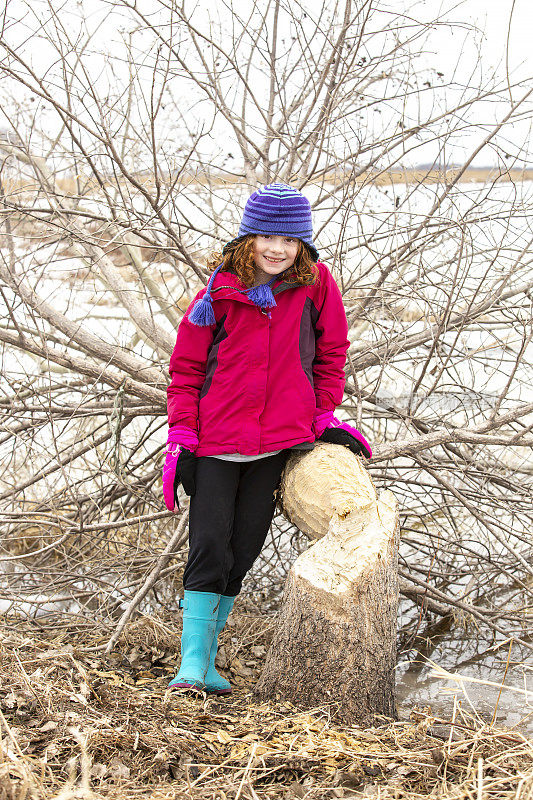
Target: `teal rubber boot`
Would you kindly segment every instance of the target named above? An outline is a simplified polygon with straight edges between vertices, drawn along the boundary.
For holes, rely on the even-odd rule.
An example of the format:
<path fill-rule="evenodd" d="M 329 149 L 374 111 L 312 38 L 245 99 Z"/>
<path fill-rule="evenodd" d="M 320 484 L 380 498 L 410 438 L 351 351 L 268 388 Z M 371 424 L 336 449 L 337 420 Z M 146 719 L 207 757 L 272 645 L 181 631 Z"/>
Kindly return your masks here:
<path fill-rule="evenodd" d="M 208 668 L 205 678 L 205 683 L 206 691 L 220 695 L 227 694 L 231 694 L 232 690 L 229 682 L 219 674 L 215 667 L 215 661 L 218 645 L 218 637 L 225 625 L 234 603 L 236 597 L 221 595 L 214 637 L 211 646 Z"/>
<path fill-rule="evenodd" d="M 169 688 L 174 689 L 202 691 L 206 689 L 205 679 L 209 663 L 211 648 L 217 623 L 220 599 L 220 594 L 185 590 L 183 600 L 180 604 L 183 609 L 183 628 L 181 640 L 181 662 L 179 670 L 176 676 L 169 684 Z"/>

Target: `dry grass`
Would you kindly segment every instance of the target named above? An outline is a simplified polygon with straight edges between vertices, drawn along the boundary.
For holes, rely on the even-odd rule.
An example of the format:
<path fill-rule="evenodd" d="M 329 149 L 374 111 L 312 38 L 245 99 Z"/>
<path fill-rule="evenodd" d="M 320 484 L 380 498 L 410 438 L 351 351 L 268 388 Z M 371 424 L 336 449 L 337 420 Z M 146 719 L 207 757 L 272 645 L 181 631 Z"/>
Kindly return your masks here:
<path fill-rule="evenodd" d="M 398 184 L 416 185 L 422 183 L 427 184 L 452 182 L 460 172 L 460 168 L 436 169 L 422 166 L 413 168 L 386 169 L 373 172 L 365 172 L 355 178 L 354 184 L 384 186 Z M 516 168 L 499 165 L 473 168 L 468 168 L 461 177 L 462 182 L 489 184 L 502 181 L 516 183 L 533 180 L 533 168 Z M 81 179 L 58 177 L 55 185 L 58 190 L 68 197 L 79 197 L 97 195 L 101 188 L 100 183 L 90 174 Z M 187 186 L 197 185 L 214 187 L 242 185 L 242 177 L 226 174 L 228 173 L 183 172 L 181 183 Z M 27 196 L 40 191 L 40 184 L 32 179 L 8 179 L 5 183 L 6 194 L 19 201 Z M 152 172 L 135 173 L 135 178 L 147 189 L 155 187 Z M 346 175 L 332 172 L 322 177 L 325 182 L 336 185 L 347 180 Z M 122 181 L 125 186 L 130 184 Z"/>
<path fill-rule="evenodd" d="M 368 730 L 334 724 L 327 706 L 304 714 L 285 704 L 272 705 L 254 703 L 252 691 L 272 631 L 261 616 L 235 614 L 224 634 L 221 660 L 236 690 L 230 699 L 192 698 L 166 692 L 166 685 L 174 667 L 179 641 L 179 626 L 165 620 L 141 619 L 128 627 L 111 659 L 104 658 L 100 649 L 110 634 L 94 625 L 66 623 L 41 626 L 4 619 L 2 626 L 2 663 L 0 671 L 1 744 L 0 761 L 0 800 L 96 798 L 178 798 L 222 800 L 277 798 L 435 798 L 465 800 L 531 800 L 533 796 L 533 744 L 519 733 L 481 726 L 460 708 L 453 722 L 433 718 L 426 712 L 414 712 L 409 721 L 385 721 Z"/>

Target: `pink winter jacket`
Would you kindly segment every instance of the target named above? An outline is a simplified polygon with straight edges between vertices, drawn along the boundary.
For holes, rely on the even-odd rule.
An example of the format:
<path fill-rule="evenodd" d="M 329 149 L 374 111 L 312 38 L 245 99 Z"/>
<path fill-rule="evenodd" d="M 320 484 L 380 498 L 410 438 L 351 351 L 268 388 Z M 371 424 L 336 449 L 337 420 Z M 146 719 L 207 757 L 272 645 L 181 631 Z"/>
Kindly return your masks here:
<path fill-rule="evenodd" d="M 277 306 L 264 312 L 239 290 L 245 288 L 236 276 L 222 271 L 215 278 L 211 292 L 216 324 L 205 327 L 195 326 L 187 319 L 195 301 L 206 292 L 203 288 L 194 299 L 179 326 L 176 343 L 170 362 L 171 383 L 168 388 L 168 425 L 179 424 L 198 432 L 199 444 L 195 455 L 205 456 L 237 452 L 248 456 L 288 448 L 298 443 L 315 441 L 313 419 L 316 413 L 334 410 L 342 400 L 345 381 L 344 365 L 347 346 L 347 321 L 340 292 L 327 266 L 318 261 L 319 279 L 314 285 L 302 286 L 279 279 L 272 287 Z"/>

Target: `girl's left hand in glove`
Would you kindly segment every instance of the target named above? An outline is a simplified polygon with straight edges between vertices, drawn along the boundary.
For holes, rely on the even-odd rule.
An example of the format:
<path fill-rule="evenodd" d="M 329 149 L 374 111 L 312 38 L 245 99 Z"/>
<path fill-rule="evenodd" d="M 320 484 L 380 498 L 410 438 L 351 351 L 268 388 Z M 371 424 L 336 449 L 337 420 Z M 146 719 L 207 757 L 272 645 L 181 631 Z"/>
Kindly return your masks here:
<path fill-rule="evenodd" d="M 369 460 L 373 454 L 369 443 L 359 431 L 354 427 L 345 422 L 341 421 L 334 416 L 332 412 L 326 412 L 316 416 L 314 421 L 315 431 L 319 440 L 330 443 L 343 445 L 347 447 L 356 455 L 362 455 Z"/>

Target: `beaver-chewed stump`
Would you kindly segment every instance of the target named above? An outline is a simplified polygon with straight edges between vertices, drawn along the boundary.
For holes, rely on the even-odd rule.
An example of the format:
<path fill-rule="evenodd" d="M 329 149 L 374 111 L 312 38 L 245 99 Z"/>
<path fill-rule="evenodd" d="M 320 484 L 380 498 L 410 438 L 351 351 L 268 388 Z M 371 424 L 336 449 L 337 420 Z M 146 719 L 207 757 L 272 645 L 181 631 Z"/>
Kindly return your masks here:
<path fill-rule="evenodd" d="M 398 547 L 399 531 L 397 502 L 389 490 L 384 491 L 378 496 L 361 459 L 342 446 L 321 443 L 307 454 L 291 456 L 285 471 L 281 489 L 284 514 L 309 537 L 319 540 L 297 558 L 289 573 L 276 629 L 256 691 L 260 699 L 286 699 L 301 709 L 327 705 L 329 714 L 349 724 L 368 724 L 378 715 L 396 717 L 394 698 L 398 593 Z"/>

